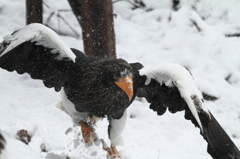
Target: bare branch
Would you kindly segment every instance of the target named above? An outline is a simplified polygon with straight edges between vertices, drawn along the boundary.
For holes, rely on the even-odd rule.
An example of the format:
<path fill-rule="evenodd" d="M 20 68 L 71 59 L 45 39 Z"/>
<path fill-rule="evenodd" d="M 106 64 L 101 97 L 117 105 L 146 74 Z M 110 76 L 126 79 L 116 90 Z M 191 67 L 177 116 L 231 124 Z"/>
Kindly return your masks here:
<path fill-rule="evenodd" d="M 202 30 L 199 26 L 195 20 L 191 19 L 190 20 L 194 26 L 195 26 L 198 31 L 199 32 L 203 31 Z"/>
<path fill-rule="evenodd" d="M 57 17 L 58 26 L 58 30 L 51 28 L 55 31 L 60 35 L 66 36 L 70 36 L 78 39 L 80 38 L 80 35 L 78 33 L 67 21 L 60 13 L 61 12 L 72 12 L 72 10 L 70 9 L 59 9 L 59 10 L 51 12 L 46 21 L 45 25 L 48 26 L 49 26 L 48 24 L 52 18 L 56 15 Z M 74 34 L 74 36 L 72 35 L 67 35 L 66 33 L 62 33 L 61 31 L 60 20 L 62 20 L 70 29 Z M 51 8 L 51 7 L 44 2 L 44 6 L 45 4 L 47 8 Z"/>
<path fill-rule="evenodd" d="M 52 11 L 46 21 L 47 24 L 55 14 L 56 14 L 54 10 L 53 13 Z"/>
<path fill-rule="evenodd" d="M 47 8 L 51 8 L 50 7 L 44 0 L 43 3 Z"/>
<path fill-rule="evenodd" d="M 72 10 L 68 9 L 59 9 L 58 12 L 72 12 Z"/>
<path fill-rule="evenodd" d="M 116 0 L 112 2 L 114 3 L 118 3 L 116 2 L 124 1 L 129 3 L 133 5 L 134 7 L 135 8 L 131 8 L 134 9 L 138 8 L 142 9 L 147 12 L 153 10 L 145 7 L 147 6 L 142 2 L 135 3 L 129 0 Z"/>
<path fill-rule="evenodd" d="M 64 17 L 62 17 L 58 12 L 57 17 L 58 17 L 63 20 L 63 21 L 72 31 L 79 39 L 80 35 L 73 29 L 75 28 L 71 27 L 71 25 L 66 21 Z M 59 27 L 60 27 L 60 26 L 59 25 Z"/>

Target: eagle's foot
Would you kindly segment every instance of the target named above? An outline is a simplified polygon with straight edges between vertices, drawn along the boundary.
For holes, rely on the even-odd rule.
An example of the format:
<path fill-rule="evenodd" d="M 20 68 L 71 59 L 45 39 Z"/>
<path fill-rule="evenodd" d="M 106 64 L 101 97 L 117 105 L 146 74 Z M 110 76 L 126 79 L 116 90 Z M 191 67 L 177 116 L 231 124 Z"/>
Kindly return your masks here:
<path fill-rule="evenodd" d="M 110 146 L 112 147 L 107 147 L 103 148 L 106 152 L 107 150 L 108 155 L 107 153 L 107 159 L 120 159 L 121 157 L 119 153 L 116 148 L 116 146 Z"/>
<path fill-rule="evenodd" d="M 83 121 L 80 122 L 81 127 L 82 135 L 85 142 L 87 144 L 90 146 L 93 145 L 93 142 L 98 140 L 98 138 L 95 132 L 94 133 L 94 129 L 89 125 L 85 122 Z"/>

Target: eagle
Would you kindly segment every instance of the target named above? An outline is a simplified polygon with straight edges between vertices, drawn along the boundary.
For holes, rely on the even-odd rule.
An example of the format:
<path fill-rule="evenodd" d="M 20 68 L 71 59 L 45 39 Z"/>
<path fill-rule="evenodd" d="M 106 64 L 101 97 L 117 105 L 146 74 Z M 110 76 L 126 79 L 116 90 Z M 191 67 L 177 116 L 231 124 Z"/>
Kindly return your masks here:
<path fill-rule="evenodd" d="M 194 83 L 191 73 L 184 67 L 180 65 L 172 63 L 159 64 L 151 66 L 145 67 L 139 62 L 133 63 L 129 63 L 125 60 L 120 58 L 116 59 L 99 57 L 90 57 L 78 50 L 67 46 L 53 30 L 41 24 L 33 23 L 22 28 L 5 37 L 0 45 L 0 67 L 8 71 L 15 71 L 20 74 L 27 73 L 34 79 L 40 79 L 47 88 L 54 88 L 56 92 L 61 92 L 62 101 L 58 107 L 63 110 L 71 116 L 74 123 L 80 126 L 82 134 L 85 144 L 92 145 L 95 141 L 100 140 L 94 130 L 94 126 L 97 121 L 102 118 L 107 118 L 109 123 L 108 130 L 108 134 L 111 145 L 108 147 L 103 141 L 103 149 L 107 151 L 108 158 L 121 158 L 116 146 L 119 144 L 121 134 L 125 125 L 127 116 L 126 111 L 136 97 L 145 98 L 150 105 L 149 107 L 159 115 L 163 115 L 167 109 L 172 113 L 180 111 L 185 111 L 185 119 L 190 120 L 194 125 L 200 129 L 200 133 L 208 144 L 207 151 L 214 159 L 240 159 L 240 154 L 239 150 L 212 114 L 204 105 L 202 93 Z"/>

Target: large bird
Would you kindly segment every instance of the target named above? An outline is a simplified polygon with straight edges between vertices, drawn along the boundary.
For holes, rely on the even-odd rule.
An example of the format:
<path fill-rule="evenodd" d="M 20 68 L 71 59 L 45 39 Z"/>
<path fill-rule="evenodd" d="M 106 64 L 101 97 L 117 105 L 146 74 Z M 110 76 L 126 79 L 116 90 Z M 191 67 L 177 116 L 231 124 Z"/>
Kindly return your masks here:
<path fill-rule="evenodd" d="M 150 108 L 157 112 L 158 116 L 164 114 L 167 109 L 173 113 L 180 111 L 185 111 L 185 118 L 192 121 L 195 126 L 200 128 L 200 133 L 208 143 L 207 152 L 215 159 L 240 159 L 240 152 L 238 149 L 208 109 L 204 108 L 202 94 L 195 85 L 192 77 L 189 71 L 180 65 L 174 64 L 164 64 L 143 68 L 143 65 L 139 63 L 129 63 L 122 59 L 116 59 L 93 57 L 87 57 L 81 52 L 75 49 L 71 49 L 60 39 L 56 33 L 47 27 L 41 24 L 31 24 L 9 35 L 5 36 L 3 41 L 0 45 L 0 67 L 9 71 L 16 71 L 20 74 L 27 73 L 34 79 L 41 79 L 46 87 L 50 88 L 54 87 L 55 91 L 61 91 L 62 99 L 62 103 L 59 107 L 69 114 L 75 123 L 81 125 L 82 134 L 86 144 L 90 145 L 98 139 L 94 131 L 93 125 L 100 118 L 107 117 L 109 122 L 108 133 L 111 143 L 111 147 L 103 147 L 108 153 L 108 157 L 115 158 L 120 157 L 116 147 L 119 142 L 121 133 L 125 125 L 126 119 L 126 110 L 136 97 L 144 97 L 150 104 Z"/>

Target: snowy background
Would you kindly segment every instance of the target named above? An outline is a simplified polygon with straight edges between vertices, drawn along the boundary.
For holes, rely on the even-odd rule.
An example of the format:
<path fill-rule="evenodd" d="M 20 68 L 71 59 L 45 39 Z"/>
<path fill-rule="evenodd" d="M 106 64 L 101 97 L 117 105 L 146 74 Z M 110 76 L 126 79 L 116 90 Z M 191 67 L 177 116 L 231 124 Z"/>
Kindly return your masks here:
<path fill-rule="evenodd" d="M 219 122 L 234 142 L 240 149 L 240 37 L 230 35 L 240 34 L 240 1 L 236 0 L 182 0 L 179 11 L 173 11 L 170 0 L 145 0 L 146 8 L 132 10 L 132 5 L 125 1 L 114 3 L 114 12 L 118 15 L 114 19 L 115 25 L 117 56 L 125 59 L 130 62 L 140 62 L 145 66 L 168 62 L 174 62 L 185 66 L 191 71 L 200 90 L 217 97 L 217 101 L 205 101 L 205 106 L 209 108 Z M 60 101 L 60 95 L 53 90 L 45 88 L 40 80 L 32 80 L 27 74 L 19 75 L 15 72 L 11 73 L 0 69 L 0 129 L 7 141 L 7 149 L 8 159 L 63 159 L 67 156 L 72 159 L 104 159 L 106 154 L 99 145 L 88 148 L 84 146 L 79 127 L 74 127 L 70 117 L 54 106 Z M 124 144 L 118 147 L 124 159 L 211 159 L 206 150 L 208 145 L 199 133 L 199 129 L 194 127 L 192 123 L 184 119 L 184 112 L 173 114 L 167 112 L 161 117 L 148 108 L 148 103 L 144 100 L 134 102 L 128 110 L 128 120 L 123 134 Z M 25 26 L 25 0 L 0 0 L 0 42 L 5 35 Z M 59 21 L 61 31 L 68 34 L 75 35 L 62 20 L 57 19 L 56 14 L 47 22 L 49 14 L 60 9 L 70 9 L 66 0 L 44 0 L 49 7 L 44 6 L 44 22 L 57 30 Z M 61 12 L 61 14 L 80 35 L 79 39 L 69 36 L 60 36 L 70 47 L 83 50 L 81 35 L 81 29 L 72 12 Z M 107 138 L 107 121 L 105 119 L 97 123 L 96 130 L 100 137 L 109 142 Z M 16 137 L 17 130 L 26 129 L 33 138 L 27 146 Z M 44 146 L 45 152 L 41 151 Z"/>

